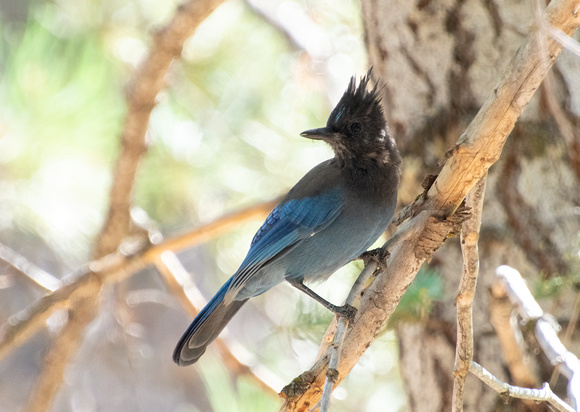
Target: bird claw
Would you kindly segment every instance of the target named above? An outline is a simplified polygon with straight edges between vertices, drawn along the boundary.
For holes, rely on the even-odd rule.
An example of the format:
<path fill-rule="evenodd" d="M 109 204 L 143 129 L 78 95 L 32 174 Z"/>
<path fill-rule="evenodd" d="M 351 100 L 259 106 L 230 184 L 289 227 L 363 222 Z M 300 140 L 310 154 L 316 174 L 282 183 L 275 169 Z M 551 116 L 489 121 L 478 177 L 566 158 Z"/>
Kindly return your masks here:
<path fill-rule="evenodd" d="M 388 250 L 384 248 L 376 248 L 365 252 L 359 256 L 359 259 L 363 260 L 364 265 L 367 266 L 371 262 L 376 262 L 379 267 L 386 266 L 386 261 L 390 254 Z"/>
<path fill-rule="evenodd" d="M 345 304 L 342 306 L 334 308 L 336 309 L 335 314 L 340 317 L 344 317 L 345 318 L 350 322 L 354 321 L 354 319 L 356 315 L 358 310 L 353 306 L 349 304 Z"/>

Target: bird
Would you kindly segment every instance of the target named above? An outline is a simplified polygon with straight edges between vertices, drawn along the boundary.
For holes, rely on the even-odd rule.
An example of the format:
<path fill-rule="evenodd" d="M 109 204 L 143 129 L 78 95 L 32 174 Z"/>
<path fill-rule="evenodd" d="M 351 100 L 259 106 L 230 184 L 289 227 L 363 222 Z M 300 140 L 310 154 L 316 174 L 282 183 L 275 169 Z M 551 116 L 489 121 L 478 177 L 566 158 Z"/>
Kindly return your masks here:
<path fill-rule="evenodd" d="M 361 256 L 386 230 L 394 215 L 402 166 L 402 161 L 394 139 L 389 133 L 381 101 L 381 89 L 377 80 L 372 88 L 368 87 L 372 77 L 372 66 L 356 85 L 356 76 L 351 77 L 346 90 L 330 114 L 325 127 L 304 131 L 300 135 L 308 139 L 325 141 L 332 148 L 334 156 L 311 169 L 286 195 L 267 217 L 252 239 L 248 253 L 238 269 L 197 315 L 176 345 L 173 355 L 174 362 L 181 366 L 191 365 L 199 360 L 208 346 L 220 333 L 231 319 L 250 298 L 257 296 L 285 281 L 307 294 L 336 314 L 352 318 L 355 309 L 348 305 L 338 306 L 326 301 L 303 283 L 324 281 L 338 269 Z"/>

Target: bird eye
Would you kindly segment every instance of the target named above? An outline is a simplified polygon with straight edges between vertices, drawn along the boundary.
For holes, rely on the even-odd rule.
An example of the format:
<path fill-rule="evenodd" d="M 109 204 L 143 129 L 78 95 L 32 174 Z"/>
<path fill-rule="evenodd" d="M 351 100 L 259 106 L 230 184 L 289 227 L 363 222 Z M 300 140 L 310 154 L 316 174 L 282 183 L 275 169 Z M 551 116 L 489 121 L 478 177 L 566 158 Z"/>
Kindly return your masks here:
<path fill-rule="evenodd" d="M 351 132 L 356 133 L 360 132 L 362 130 L 362 126 L 360 123 L 356 122 L 355 122 L 351 124 L 350 127 Z"/>

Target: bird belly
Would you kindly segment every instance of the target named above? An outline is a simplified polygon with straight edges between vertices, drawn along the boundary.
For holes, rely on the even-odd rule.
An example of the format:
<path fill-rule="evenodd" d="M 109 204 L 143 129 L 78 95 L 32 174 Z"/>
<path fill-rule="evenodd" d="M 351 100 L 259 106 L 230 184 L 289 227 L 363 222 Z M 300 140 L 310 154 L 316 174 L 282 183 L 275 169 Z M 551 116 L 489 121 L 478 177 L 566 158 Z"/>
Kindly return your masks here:
<path fill-rule="evenodd" d="M 324 281 L 337 270 L 359 256 L 371 246 L 386 229 L 386 225 L 382 222 L 375 221 L 371 222 L 353 217 L 344 217 L 350 220 L 349 224 L 341 224 L 341 222 L 335 222 L 329 227 L 306 240 L 289 253 L 285 258 L 288 262 L 287 279 L 302 279 L 307 282 L 315 282 Z"/>

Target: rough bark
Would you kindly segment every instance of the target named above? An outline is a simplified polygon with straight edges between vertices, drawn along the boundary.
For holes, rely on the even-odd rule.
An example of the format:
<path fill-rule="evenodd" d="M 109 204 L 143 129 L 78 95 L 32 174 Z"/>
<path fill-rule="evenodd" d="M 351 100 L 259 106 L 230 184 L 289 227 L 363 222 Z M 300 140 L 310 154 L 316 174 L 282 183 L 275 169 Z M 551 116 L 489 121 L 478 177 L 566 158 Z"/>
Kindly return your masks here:
<path fill-rule="evenodd" d="M 401 204 L 411 203 L 419 191 L 419 185 L 425 173 L 438 173 L 438 162 L 453 145 L 497 83 L 501 73 L 527 35 L 537 29 L 536 9 L 540 2 L 506 2 L 463 0 L 420 1 L 416 2 L 377 0 L 363 3 L 363 19 L 370 62 L 385 82 L 385 106 L 388 122 L 404 154 L 405 170 L 400 195 Z M 480 283 L 474 304 L 475 360 L 507 382 L 512 378 L 501 354 L 501 346 L 489 321 L 490 314 L 489 293 L 495 267 L 503 263 L 519 268 L 523 273 L 543 277 L 566 275 L 571 263 L 569 254 L 580 225 L 572 212 L 580 200 L 577 149 L 579 145 L 578 121 L 580 117 L 579 88 L 572 86 L 580 74 L 578 56 L 564 52 L 556 62 L 548 78 L 522 115 L 516 127 L 515 140 L 508 142 L 497 166 L 490 169 L 480 242 Z M 401 354 L 401 369 L 408 391 L 410 409 L 420 411 L 439 411 L 448 408 L 452 379 L 455 338 L 455 314 L 453 303 L 461 271 L 459 244 L 450 244 L 435 255 L 431 265 L 439 270 L 447 295 L 445 301 L 438 305 L 425 324 L 397 325 Z M 469 376 L 465 388 L 465 410 L 490 411 L 529 407 L 516 402 L 505 406 L 497 395 Z M 573 293 L 563 293 L 553 303 L 557 308 L 572 307 Z M 539 370 L 537 380 L 550 380 Z M 563 312 L 555 314 L 565 320 L 571 314 Z M 441 361 L 451 357 L 450 363 Z"/>

